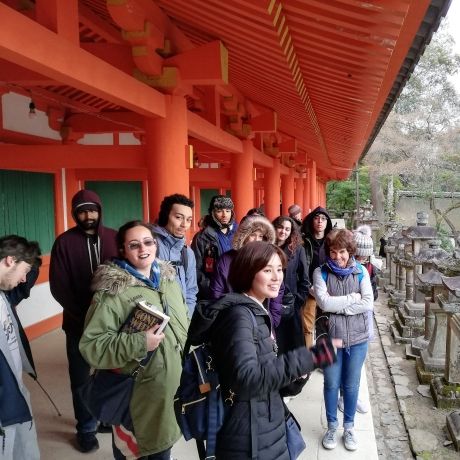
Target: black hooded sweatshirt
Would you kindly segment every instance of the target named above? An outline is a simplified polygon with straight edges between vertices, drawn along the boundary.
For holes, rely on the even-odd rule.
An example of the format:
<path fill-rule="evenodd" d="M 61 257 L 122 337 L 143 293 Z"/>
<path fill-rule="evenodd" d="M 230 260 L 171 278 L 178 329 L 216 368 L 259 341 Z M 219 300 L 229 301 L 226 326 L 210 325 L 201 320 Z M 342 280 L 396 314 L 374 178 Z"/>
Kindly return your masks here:
<path fill-rule="evenodd" d="M 307 262 L 309 266 L 309 279 L 313 280 L 313 271 L 324 263 L 326 262 L 326 255 L 324 245 L 324 239 L 328 233 L 332 230 L 332 221 L 326 209 L 321 207 L 317 207 L 306 216 L 302 223 L 301 231 L 302 231 Z M 313 219 L 317 214 L 322 214 L 326 216 L 327 220 L 327 224 L 324 233 L 324 237 L 319 240 L 315 238 L 313 228 Z"/>
<path fill-rule="evenodd" d="M 93 272 L 93 268 L 90 259 L 88 242 L 89 238 L 83 229 L 77 225 L 60 235 L 56 240 L 51 251 L 50 272 L 50 287 L 52 295 L 63 308 L 63 330 L 77 336 L 82 335 L 85 317 L 92 298 L 90 287 Z M 81 190 L 72 198 L 72 211 L 73 219 L 77 222 L 75 211 L 76 207 L 83 203 L 96 203 L 99 208 L 99 224 L 96 232 L 100 242 L 100 263 L 117 256 L 118 252 L 115 238 L 116 231 L 102 225 L 102 214 L 100 197 L 95 193 L 89 190 Z"/>

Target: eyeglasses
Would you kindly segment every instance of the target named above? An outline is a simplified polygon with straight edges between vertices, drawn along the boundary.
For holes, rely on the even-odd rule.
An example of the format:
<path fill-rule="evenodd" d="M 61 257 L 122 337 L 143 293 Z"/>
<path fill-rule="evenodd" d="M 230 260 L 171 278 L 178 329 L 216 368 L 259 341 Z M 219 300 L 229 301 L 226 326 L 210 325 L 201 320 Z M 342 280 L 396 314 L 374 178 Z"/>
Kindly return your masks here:
<path fill-rule="evenodd" d="M 156 246 L 157 244 L 156 240 L 152 239 L 145 239 L 141 242 L 137 241 L 133 241 L 127 244 L 127 248 L 132 251 L 138 250 L 143 246 L 147 247 Z"/>

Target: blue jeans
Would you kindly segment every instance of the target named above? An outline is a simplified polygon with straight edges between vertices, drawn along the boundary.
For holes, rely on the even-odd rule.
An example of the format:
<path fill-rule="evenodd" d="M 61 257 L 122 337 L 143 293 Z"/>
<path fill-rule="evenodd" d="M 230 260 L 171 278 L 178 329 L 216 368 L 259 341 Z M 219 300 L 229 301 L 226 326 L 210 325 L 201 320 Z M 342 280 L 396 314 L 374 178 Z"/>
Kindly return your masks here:
<path fill-rule="evenodd" d="M 337 349 L 337 362 L 324 370 L 324 395 L 328 428 L 338 428 L 337 409 L 339 390 L 342 386 L 343 391 L 344 405 L 344 428 L 347 429 L 354 427 L 354 418 L 356 410 L 360 381 L 361 371 L 367 353 L 368 345 L 368 341 L 348 348 Z"/>
<path fill-rule="evenodd" d="M 72 396 L 75 418 L 77 422 L 76 427 L 78 433 L 96 432 L 97 428 L 97 421 L 87 409 L 80 392 L 83 384 L 88 380 L 90 373 L 90 365 L 85 361 L 78 348 L 80 337 L 66 332 L 66 345 Z"/>

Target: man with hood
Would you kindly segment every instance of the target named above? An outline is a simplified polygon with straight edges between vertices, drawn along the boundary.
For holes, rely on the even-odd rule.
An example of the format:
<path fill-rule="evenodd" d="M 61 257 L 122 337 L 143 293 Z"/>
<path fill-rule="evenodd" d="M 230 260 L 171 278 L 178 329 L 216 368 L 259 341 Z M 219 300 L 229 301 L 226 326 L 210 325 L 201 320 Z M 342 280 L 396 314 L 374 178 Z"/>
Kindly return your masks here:
<path fill-rule="evenodd" d="M 38 267 L 41 263 L 38 243 L 28 241 L 24 238 L 16 235 L 11 235 L 0 238 L 0 371 L 0 459 L 29 460 L 38 460 L 40 456 L 34 420 L 31 409 L 29 393 L 23 382 L 23 370 L 36 379 L 35 371 L 28 341 L 20 322 L 14 310 L 14 306 L 8 294 L 14 294 L 16 300 L 21 301 L 22 295 L 15 289 L 22 283 L 26 283 L 27 276 L 33 266 Z"/>
<path fill-rule="evenodd" d="M 332 222 L 325 208 L 317 207 L 305 217 L 302 223 L 301 231 L 303 235 L 305 252 L 308 266 L 309 266 L 309 279 L 313 279 L 313 271 L 326 262 L 326 254 L 324 244 L 325 237 L 332 229 Z M 310 288 L 310 292 L 306 302 L 302 310 L 302 318 L 306 345 L 309 349 L 313 344 L 313 339 L 315 327 L 316 313 L 316 303 L 313 288 Z"/>
<path fill-rule="evenodd" d="M 90 367 L 79 352 L 79 342 L 83 332 L 85 317 L 92 298 L 90 287 L 92 276 L 99 264 L 118 255 L 116 240 L 116 231 L 102 225 L 102 213 L 101 200 L 95 192 L 88 190 L 79 190 L 72 199 L 72 215 L 77 225 L 60 235 L 55 241 L 51 253 L 49 282 L 52 295 L 63 308 L 63 323 L 62 327 L 66 335 L 66 346 L 74 411 L 76 420 L 77 440 L 78 449 L 82 452 L 87 452 L 98 449 L 99 445 L 96 437 L 97 421 L 88 411 L 80 393 L 80 389 L 88 379 L 90 374 Z"/>
<path fill-rule="evenodd" d="M 196 260 L 197 279 L 199 292 L 198 296 L 200 300 L 209 300 L 209 287 L 210 279 L 214 271 L 216 260 L 224 253 L 232 249 L 232 240 L 237 227 L 235 220 L 234 205 L 230 197 L 222 195 L 216 195 L 211 200 L 207 215 L 204 221 L 205 227 L 194 238 L 192 242 L 192 248 L 195 254 Z"/>
<path fill-rule="evenodd" d="M 174 194 L 164 198 L 161 204 L 157 224 L 152 227 L 154 232 L 157 236 L 158 246 L 158 258 L 164 260 L 169 261 L 176 267 L 176 278 L 179 283 L 191 317 L 195 308 L 196 298 L 198 292 L 195 255 L 192 249 L 186 245 L 186 233 L 189 229 L 191 225 L 193 216 L 192 215 L 194 205 L 193 201 L 181 194 Z"/>

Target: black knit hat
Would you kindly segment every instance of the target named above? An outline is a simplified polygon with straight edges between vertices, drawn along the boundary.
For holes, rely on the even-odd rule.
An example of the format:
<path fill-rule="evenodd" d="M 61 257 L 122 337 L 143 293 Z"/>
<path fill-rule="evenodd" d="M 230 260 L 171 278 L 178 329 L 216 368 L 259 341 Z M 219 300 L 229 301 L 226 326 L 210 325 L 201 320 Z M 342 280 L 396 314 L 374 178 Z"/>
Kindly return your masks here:
<path fill-rule="evenodd" d="M 234 204 L 230 197 L 229 197 L 222 195 L 217 195 L 212 197 L 209 207 L 208 212 L 211 216 L 213 210 L 228 209 L 233 210 L 234 208 Z"/>

